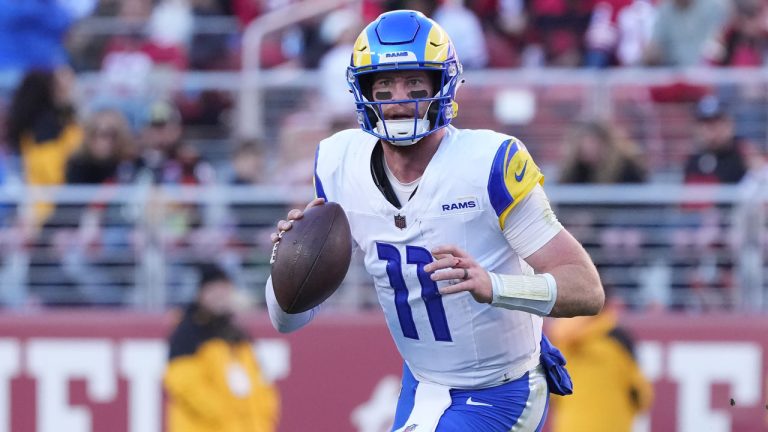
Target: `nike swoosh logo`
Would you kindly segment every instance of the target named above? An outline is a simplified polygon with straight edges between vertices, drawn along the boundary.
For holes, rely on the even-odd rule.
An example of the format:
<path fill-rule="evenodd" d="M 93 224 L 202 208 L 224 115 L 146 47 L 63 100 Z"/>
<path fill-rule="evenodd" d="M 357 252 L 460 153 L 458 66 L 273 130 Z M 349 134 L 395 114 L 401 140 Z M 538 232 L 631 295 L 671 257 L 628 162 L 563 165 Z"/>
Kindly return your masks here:
<path fill-rule="evenodd" d="M 493 405 L 481 402 L 479 402 L 473 401 L 471 397 L 467 399 L 466 403 L 467 405 L 480 406 L 489 406 L 489 407 L 493 406 Z"/>
<path fill-rule="evenodd" d="M 526 160 L 524 165 L 520 173 L 519 174 L 515 173 L 515 179 L 519 182 L 521 182 L 522 181 L 526 171 L 527 167 L 527 163 L 528 161 Z"/>

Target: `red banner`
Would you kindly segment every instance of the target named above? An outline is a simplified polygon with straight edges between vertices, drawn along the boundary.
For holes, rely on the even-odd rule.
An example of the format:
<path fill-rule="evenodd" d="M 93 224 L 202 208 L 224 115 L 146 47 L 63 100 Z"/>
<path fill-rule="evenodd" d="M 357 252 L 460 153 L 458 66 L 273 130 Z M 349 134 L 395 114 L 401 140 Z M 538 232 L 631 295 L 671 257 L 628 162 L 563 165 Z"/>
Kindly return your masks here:
<path fill-rule="evenodd" d="M 116 312 L 43 312 L 25 315 L 0 314 L 0 432 L 162 432 L 163 419 L 161 381 L 167 354 L 165 339 L 174 320 L 169 316 Z M 628 316 L 624 321 L 638 339 L 637 350 L 644 370 L 655 383 L 656 400 L 649 416 L 639 421 L 636 432 L 663 431 L 696 432 L 768 431 L 768 355 L 768 317 L 653 315 Z M 401 363 L 380 313 L 346 315 L 328 312 L 306 328 L 288 336 L 275 333 L 264 314 L 250 317 L 246 322 L 256 340 L 255 345 L 265 372 L 278 384 L 283 404 L 280 432 L 335 431 L 373 432 L 388 431 L 398 392 Z"/>

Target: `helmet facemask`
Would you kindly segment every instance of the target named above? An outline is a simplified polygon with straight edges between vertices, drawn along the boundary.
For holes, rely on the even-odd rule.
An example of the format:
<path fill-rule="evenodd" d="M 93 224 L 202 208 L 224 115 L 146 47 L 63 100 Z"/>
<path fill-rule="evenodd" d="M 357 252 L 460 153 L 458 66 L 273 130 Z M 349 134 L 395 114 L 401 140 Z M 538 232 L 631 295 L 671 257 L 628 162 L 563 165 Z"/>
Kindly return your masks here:
<path fill-rule="evenodd" d="M 459 84 L 460 66 L 456 61 L 432 64 L 408 63 L 391 64 L 376 68 L 358 68 L 350 67 L 347 74 L 348 82 L 356 99 L 357 120 L 363 130 L 379 138 L 398 146 L 406 146 L 414 144 L 424 137 L 443 127 L 447 126 L 455 115 L 456 105 L 453 99 Z M 428 72 L 434 93 L 433 97 L 422 97 L 406 99 L 373 101 L 372 90 L 374 73 L 393 70 L 399 71 L 408 70 L 420 70 Z M 393 104 L 413 104 L 413 119 L 384 119 L 383 106 Z M 419 114 L 426 103 L 427 107 L 423 115 Z"/>

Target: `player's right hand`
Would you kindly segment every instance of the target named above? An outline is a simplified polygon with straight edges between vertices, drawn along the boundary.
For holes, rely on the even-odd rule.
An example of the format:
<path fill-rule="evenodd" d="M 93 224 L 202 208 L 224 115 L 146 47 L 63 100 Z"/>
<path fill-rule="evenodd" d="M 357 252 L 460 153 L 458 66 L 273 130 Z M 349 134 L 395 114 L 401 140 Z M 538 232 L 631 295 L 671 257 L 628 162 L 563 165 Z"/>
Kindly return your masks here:
<path fill-rule="evenodd" d="M 308 203 L 303 210 L 297 209 L 293 209 L 288 212 L 286 220 L 280 220 L 277 224 L 277 233 L 271 233 L 270 238 L 273 244 L 279 241 L 283 233 L 291 229 L 293 221 L 302 218 L 305 211 L 313 207 L 325 204 L 325 199 L 321 198 L 316 198 Z"/>

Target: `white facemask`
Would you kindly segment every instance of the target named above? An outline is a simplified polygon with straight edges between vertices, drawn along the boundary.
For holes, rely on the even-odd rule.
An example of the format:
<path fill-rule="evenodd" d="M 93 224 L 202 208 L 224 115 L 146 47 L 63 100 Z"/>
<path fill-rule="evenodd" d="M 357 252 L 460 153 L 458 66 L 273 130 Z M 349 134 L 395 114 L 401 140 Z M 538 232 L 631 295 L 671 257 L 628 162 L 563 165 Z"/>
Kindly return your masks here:
<path fill-rule="evenodd" d="M 385 121 L 379 118 L 376 124 L 376 132 L 382 135 L 393 138 L 401 138 L 414 135 L 414 119 L 386 120 L 386 129 L 384 126 Z M 429 110 L 428 108 L 423 118 L 419 119 L 415 121 L 415 135 L 423 134 L 429 131 L 430 123 L 427 117 Z M 419 137 L 414 139 L 408 140 L 388 141 L 395 146 L 407 146 L 412 145 L 419 141 L 423 137 Z"/>

